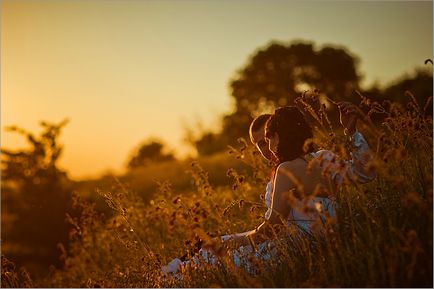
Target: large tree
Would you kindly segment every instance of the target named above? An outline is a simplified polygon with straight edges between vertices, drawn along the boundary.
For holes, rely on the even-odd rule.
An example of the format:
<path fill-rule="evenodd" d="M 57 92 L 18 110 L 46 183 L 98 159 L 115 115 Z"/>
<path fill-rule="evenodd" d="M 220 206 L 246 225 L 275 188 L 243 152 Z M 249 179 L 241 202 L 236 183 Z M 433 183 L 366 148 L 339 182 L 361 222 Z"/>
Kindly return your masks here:
<path fill-rule="evenodd" d="M 344 48 L 332 46 L 325 46 L 317 50 L 311 42 L 297 42 L 289 45 L 273 42 L 264 49 L 260 49 L 250 60 L 245 67 L 238 72 L 230 84 L 237 111 L 250 112 L 260 109 L 265 105 L 284 105 L 292 103 L 295 97 L 307 89 L 317 89 L 331 97 L 338 100 L 349 99 L 354 91 L 358 86 L 360 76 L 357 70 L 357 58 L 351 54 Z"/>
<path fill-rule="evenodd" d="M 219 136 L 213 135 L 214 140 L 212 149 L 197 147 L 209 143 L 201 140 L 195 142 L 198 152 L 214 152 L 225 148 L 227 144 L 233 144 L 239 137 L 247 135 L 249 125 L 253 117 L 267 109 L 292 104 L 294 99 L 306 90 L 311 89 L 318 89 L 322 93 L 335 100 L 349 100 L 354 96 L 354 92 L 359 86 L 360 75 L 357 70 L 358 58 L 343 47 L 327 45 L 317 49 L 312 42 L 294 42 L 289 44 L 273 42 L 264 48 L 260 49 L 250 58 L 245 66 L 238 71 L 230 82 L 231 95 L 234 100 L 234 112 L 223 117 L 222 126 L 223 131 Z"/>

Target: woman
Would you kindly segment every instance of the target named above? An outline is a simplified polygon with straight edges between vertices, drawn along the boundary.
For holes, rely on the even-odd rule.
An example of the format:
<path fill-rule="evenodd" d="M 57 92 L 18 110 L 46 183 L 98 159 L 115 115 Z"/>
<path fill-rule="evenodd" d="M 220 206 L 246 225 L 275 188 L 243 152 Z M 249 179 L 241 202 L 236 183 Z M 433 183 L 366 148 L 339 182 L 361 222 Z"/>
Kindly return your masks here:
<path fill-rule="evenodd" d="M 338 103 L 341 123 L 344 127 L 344 133 L 349 136 L 352 144 L 351 161 L 346 161 L 341 159 L 331 151 L 323 150 L 316 152 L 311 152 L 308 146 L 304 145 L 313 137 L 312 130 L 297 107 L 289 106 L 276 109 L 275 113 L 268 120 L 265 127 L 265 137 L 269 145 L 269 149 L 278 161 L 275 173 L 271 195 L 271 203 L 265 222 L 247 236 L 255 240 L 263 240 L 257 236 L 262 234 L 269 238 L 272 225 L 287 225 L 300 233 L 314 235 L 321 231 L 323 223 L 327 217 L 335 218 L 335 204 L 332 200 L 336 186 L 345 183 L 365 183 L 374 179 L 376 174 L 369 165 L 372 158 L 368 145 L 363 137 L 356 129 L 357 114 L 355 106 L 347 102 Z"/>
<path fill-rule="evenodd" d="M 337 186 L 343 183 L 364 183 L 373 179 L 375 174 L 368 165 L 372 158 L 368 144 L 360 133 L 356 131 L 357 114 L 355 106 L 347 102 L 338 103 L 341 123 L 344 127 L 344 133 L 349 137 L 353 145 L 351 154 L 352 159 L 348 161 L 342 160 L 331 151 L 323 150 L 314 153 L 307 150 L 305 145 L 313 135 L 310 127 L 299 110 L 295 107 L 290 106 L 276 109 L 275 113 L 270 116 L 265 126 L 265 139 L 268 143 L 269 149 L 277 161 L 272 188 L 267 190 L 265 198 L 268 209 L 265 215 L 265 221 L 254 230 L 244 233 L 224 236 L 219 239 L 225 242 L 231 241 L 238 244 L 238 249 L 233 251 L 232 257 L 236 265 L 244 264 L 248 272 L 251 266 L 245 262 L 248 255 L 254 253 L 258 258 L 267 259 L 272 257 L 269 250 L 269 242 L 276 234 L 276 225 L 286 230 L 278 234 L 286 237 L 303 236 L 313 236 L 322 232 L 322 225 L 327 218 L 335 218 L 334 203 L 330 197 Z M 208 250 L 201 249 L 200 254 L 207 262 L 212 263 L 216 262 L 216 258 Z M 175 272 L 181 263 L 179 259 L 174 259 L 166 269 L 170 272 Z M 195 258 L 196 264 L 199 259 Z"/>

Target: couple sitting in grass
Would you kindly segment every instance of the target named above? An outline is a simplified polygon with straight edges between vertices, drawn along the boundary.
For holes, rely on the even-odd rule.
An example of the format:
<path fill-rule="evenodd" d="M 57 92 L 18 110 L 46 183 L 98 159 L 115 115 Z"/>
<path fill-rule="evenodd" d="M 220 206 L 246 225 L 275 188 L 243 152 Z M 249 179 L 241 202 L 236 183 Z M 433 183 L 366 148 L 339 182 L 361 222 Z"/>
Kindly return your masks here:
<path fill-rule="evenodd" d="M 276 252 L 273 245 L 276 240 L 295 240 L 301 238 L 317 239 L 324 231 L 324 224 L 336 218 L 334 194 L 338 185 L 356 183 L 365 183 L 375 179 L 375 173 L 369 165 L 372 157 L 369 147 L 362 134 L 356 130 L 357 116 L 357 108 L 349 102 L 339 102 L 338 106 L 340 114 L 340 121 L 344 128 L 344 134 L 348 136 L 352 145 L 351 154 L 351 160 L 344 160 L 330 150 L 323 150 L 314 152 L 308 144 L 313 135 L 312 130 L 297 107 L 289 106 L 276 109 L 274 113 L 261 115 L 253 120 L 249 131 L 251 140 L 263 157 L 275 163 L 273 178 L 266 186 L 265 201 L 268 209 L 265 215 L 265 221 L 253 230 L 247 232 L 222 236 L 204 244 L 197 254 L 188 260 L 175 258 L 161 269 L 165 273 L 176 273 L 182 265 L 189 264 L 199 265 L 203 262 L 214 264 L 218 262 L 217 254 L 213 248 L 216 242 L 227 244 L 231 243 L 236 249 L 231 252 L 232 260 L 236 266 L 245 268 L 249 273 L 255 273 L 251 261 L 253 256 L 263 261 L 271 259 Z"/>

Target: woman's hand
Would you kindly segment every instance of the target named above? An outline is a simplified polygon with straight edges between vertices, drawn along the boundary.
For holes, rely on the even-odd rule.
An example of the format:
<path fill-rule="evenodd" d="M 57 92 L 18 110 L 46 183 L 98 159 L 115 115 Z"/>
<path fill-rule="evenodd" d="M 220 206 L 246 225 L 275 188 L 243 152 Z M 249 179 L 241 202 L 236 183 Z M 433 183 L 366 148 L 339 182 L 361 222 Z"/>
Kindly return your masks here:
<path fill-rule="evenodd" d="M 354 134 L 356 130 L 356 126 L 358 117 L 358 109 L 355 105 L 350 102 L 338 102 L 337 104 L 340 114 L 340 121 L 344 128 L 344 134 L 348 136 L 349 135 L 350 136 Z"/>

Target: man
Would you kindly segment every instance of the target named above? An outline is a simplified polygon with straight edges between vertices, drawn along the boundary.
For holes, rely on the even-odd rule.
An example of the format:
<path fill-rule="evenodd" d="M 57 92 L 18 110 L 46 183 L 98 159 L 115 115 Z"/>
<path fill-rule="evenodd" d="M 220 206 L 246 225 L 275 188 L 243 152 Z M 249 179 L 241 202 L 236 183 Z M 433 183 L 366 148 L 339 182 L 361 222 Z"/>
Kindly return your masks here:
<path fill-rule="evenodd" d="M 365 183 L 371 181 L 375 176 L 375 172 L 372 172 L 368 166 L 369 162 L 372 158 L 370 152 L 368 144 L 356 129 L 357 116 L 356 109 L 353 104 L 346 102 L 341 102 L 337 104 L 340 111 L 340 121 L 344 128 L 345 135 L 349 136 L 353 146 L 353 151 L 351 152 L 352 160 L 344 161 L 344 170 L 341 164 L 335 163 L 336 157 L 333 152 L 324 150 L 314 153 L 310 153 L 312 157 L 319 160 L 324 168 L 331 167 L 334 168 L 329 171 L 330 180 L 337 185 L 348 182 L 352 182 Z M 259 151 L 264 158 L 271 161 L 276 161 L 276 158 L 269 148 L 269 144 L 265 136 L 265 129 L 268 119 L 273 115 L 269 114 L 263 114 L 255 118 L 252 122 L 249 128 L 249 134 L 251 142 Z M 239 244 L 250 244 L 254 246 L 252 241 L 257 234 L 270 218 L 272 211 L 273 180 L 270 180 L 266 186 L 265 201 L 268 209 L 264 216 L 266 221 L 253 230 L 241 233 L 226 235 L 214 239 L 219 239 L 224 242 L 233 241 Z M 182 264 L 190 261 L 183 258 L 180 259 L 176 258 L 161 269 L 165 273 L 176 273 Z M 201 249 L 198 252 L 206 262 L 213 264 L 217 262 L 217 258 L 213 255 L 212 251 Z M 233 257 L 233 261 L 239 267 L 245 256 L 234 250 Z M 253 249 L 246 246 L 241 246 L 240 249 L 245 248 L 246 254 L 251 254 Z M 198 258 L 194 257 L 191 260 L 198 263 L 200 262 Z M 334 209 L 330 207 L 330 215 L 334 215 Z M 255 253 L 260 255 L 265 246 Z M 334 167 L 339 166 L 339 171 Z"/>
<path fill-rule="evenodd" d="M 269 118 L 270 118 L 271 114 L 262 114 L 255 118 L 252 122 L 249 128 L 249 133 L 250 139 L 253 145 L 255 146 L 265 159 L 269 160 L 273 160 L 273 156 L 269 148 L 269 147 L 268 143 L 265 138 L 265 125 Z"/>
<path fill-rule="evenodd" d="M 304 183 L 299 181 L 304 179 L 306 183 L 302 185 L 302 189 L 309 187 L 314 178 L 311 173 L 307 173 L 309 165 L 305 164 L 307 158 L 312 159 L 313 163 L 328 176 L 329 183 L 331 188 L 344 184 L 365 183 L 372 181 L 376 175 L 376 171 L 369 165 L 372 159 L 372 155 L 368 144 L 361 133 L 357 131 L 356 127 L 358 116 L 357 108 L 351 102 L 337 102 L 340 114 L 340 121 L 344 129 L 344 133 L 349 139 L 352 145 L 351 150 L 351 160 L 342 160 L 340 156 L 329 150 L 322 150 L 315 152 L 311 152 L 300 158 L 305 160 L 305 162 L 301 162 L 298 171 L 294 168 L 284 174 L 284 178 L 277 178 L 269 182 L 266 189 L 265 199 L 268 209 L 265 215 L 265 221 L 250 233 L 241 237 L 245 244 L 248 238 L 254 238 L 262 233 L 265 233 L 264 228 L 271 219 L 272 214 L 276 218 L 276 212 L 281 212 L 275 208 L 279 202 L 273 196 L 277 197 L 275 191 L 281 192 L 282 179 L 286 180 L 289 188 L 294 185 L 294 176 L 301 176 L 302 179 L 295 178 L 300 185 Z M 252 142 L 266 159 L 279 158 L 275 145 L 276 141 L 267 136 L 265 131 L 269 129 L 269 124 L 274 117 L 274 125 L 278 124 L 283 132 L 287 133 L 291 125 L 297 124 L 287 120 L 283 122 L 276 120 L 277 114 L 277 109 L 275 115 L 261 115 L 254 119 L 250 127 L 249 133 Z M 330 200 L 328 195 L 333 191 L 324 191 L 324 195 L 320 194 L 312 200 L 318 199 L 318 202 L 313 202 L 312 209 L 320 207 L 319 212 L 328 212 L 330 216 L 335 216 L 333 201 Z M 292 217 L 291 222 L 299 224 L 306 231 L 310 232 L 310 222 L 302 223 L 304 219 L 309 220 L 308 216 L 297 212 L 297 208 L 287 205 L 287 200 L 282 200 L 285 205 L 286 211 L 292 212 Z M 292 137 L 296 137 L 290 133 L 289 140 L 292 140 L 286 146 L 290 148 L 294 145 Z M 285 113 L 289 118 L 294 114 Z M 286 107 L 288 112 L 290 107 Z M 279 139 L 277 135 L 277 144 Z M 276 185 L 272 184 L 276 181 Z M 286 177 L 290 175 L 293 177 Z"/>
<path fill-rule="evenodd" d="M 338 102 L 337 105 L 340 112 L 340 122 L 344 128 L 344 133 L 349 139 L 352 145 L 350 154 L 352 158 L 351 160 L 343 160 L 332 152 L 327 150 L 322 150 L 310 154 L 310 156 L 321 161 L 324 169 L 328 169 L 330 179 L 336 186 L 345 183 L 366 183 L 372 181 L 376 175 L 375 171 L 369 166 L 372 156 L 368 145 L 362 134 L 357 131 L 356 126 L 358 118 L 357 108 L 351 102 Z M 276 161 L 275 157 L 270 150 L 265 135 L 265 125 L 272 114 L 262 114 L 255 118 L 252 122 L 249 128 L 249 134 L 251 142 L 259 151 L 264 158 L 271 161 Z M 337 162 L 341 159 L 342 163 Z"/>

